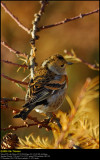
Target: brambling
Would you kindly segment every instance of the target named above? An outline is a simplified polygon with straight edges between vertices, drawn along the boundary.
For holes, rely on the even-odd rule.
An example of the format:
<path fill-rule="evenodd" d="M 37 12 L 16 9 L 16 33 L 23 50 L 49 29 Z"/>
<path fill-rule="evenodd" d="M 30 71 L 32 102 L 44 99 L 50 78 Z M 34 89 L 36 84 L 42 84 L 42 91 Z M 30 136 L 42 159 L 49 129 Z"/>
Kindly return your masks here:
<path fill-rule="evenodd" d="M 24 109 L 18 114 L 13 117 L 16 118 L 21 118 L 24 120 L 25 120 L 30 112 L 34 109 L 36 112 L 48 114 L 48 113 L 56 111 L 62 104 L 64 100 L 66 93 L 66 92 L 68 85 L 68 78 L 66 70 L 66 66 L 72 64 L 71 62 L 67 62 L 63 57 L 62 55 L 57 55 L 59 54 L 52 56 L 45 60 L 41 65 L 41 66 L 36 68 L 35 71 L 33 79 L 29 85 L 29 89 L 30 95 L 26 96 L 30 98 L 27 98 L 27 102 L 23 107 Z"/>

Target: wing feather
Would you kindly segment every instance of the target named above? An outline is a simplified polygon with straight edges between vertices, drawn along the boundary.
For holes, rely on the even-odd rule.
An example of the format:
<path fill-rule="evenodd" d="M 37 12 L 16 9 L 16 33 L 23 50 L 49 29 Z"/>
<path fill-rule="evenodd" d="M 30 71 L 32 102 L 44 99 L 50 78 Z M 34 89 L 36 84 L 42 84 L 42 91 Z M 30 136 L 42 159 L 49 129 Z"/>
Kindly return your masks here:
<path fill-rule="evenodd" d="M 23 107 L 28 107 L 30 103 L 31 104 L 33 105 L 37 103 L 37 102 L 41 102 L 45 100 L 51 95 L 57 93 L 57 90 L 58 92 L 60 88 L 61 89 L 65 86 L 66 82 L 65 76 L 55 75 L 55 73 L 53 73 L 50 71 L 46 69 L 42 68 L 40 69 L 36 72 L 33 82 L 33 83 L 30 84 L 30 98 L 29 102 L 24 105 Z"/>

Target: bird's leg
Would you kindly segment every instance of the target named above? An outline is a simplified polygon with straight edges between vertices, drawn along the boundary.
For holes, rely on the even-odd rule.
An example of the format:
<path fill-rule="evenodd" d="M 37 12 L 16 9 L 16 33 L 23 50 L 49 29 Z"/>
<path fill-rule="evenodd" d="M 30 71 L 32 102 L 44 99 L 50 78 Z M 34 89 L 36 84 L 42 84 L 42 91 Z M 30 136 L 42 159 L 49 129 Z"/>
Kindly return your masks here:
<path fill-rule="evenodd" d="M 51 122 L 55 123 L 60 127 L 58 128 L 62 129 L 62 127 L 60 123 L 59 118 L 57 118 L 55 114 L 50 112 L 46 114 L 48 118 L 44 119 L 44 122 L 48 123 Z"/>
<path fill-rule="evenodd" d="M 53 117 L 52 118 L 52 122 L 57 124 L 58 125 L 61 130 L 62 128 L 62 127 L 60 123 L 60 119 L 56 117 L 57 116 L 53 113 L 52 112 Z"/>
<path fill-rule="evenodd" d="M 52 118 L 52 113 L 46 113 L 47 118 L 44 119 L 43 122 L 48 124 L 51 120 Z"/>

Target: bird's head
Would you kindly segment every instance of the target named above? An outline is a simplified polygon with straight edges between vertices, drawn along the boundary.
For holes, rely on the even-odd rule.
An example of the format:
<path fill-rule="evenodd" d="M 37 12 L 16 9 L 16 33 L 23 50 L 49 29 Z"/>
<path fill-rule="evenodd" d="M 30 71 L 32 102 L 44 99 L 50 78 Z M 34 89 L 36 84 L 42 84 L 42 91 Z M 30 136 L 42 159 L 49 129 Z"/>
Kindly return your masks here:
<path fill-rule="evenodd" d="M 42 66 L 45 67 L 45 66 L 51 71 L 59 75 L 66 75 L 67 73 L 66 74 L 66 69 L 67 65 L 71 65 L 72 63 L 71 62 L 67 62 L 62 55 L 57 54 L 57 55 L 52 56 L 50 57 L 42 63 Z"/>

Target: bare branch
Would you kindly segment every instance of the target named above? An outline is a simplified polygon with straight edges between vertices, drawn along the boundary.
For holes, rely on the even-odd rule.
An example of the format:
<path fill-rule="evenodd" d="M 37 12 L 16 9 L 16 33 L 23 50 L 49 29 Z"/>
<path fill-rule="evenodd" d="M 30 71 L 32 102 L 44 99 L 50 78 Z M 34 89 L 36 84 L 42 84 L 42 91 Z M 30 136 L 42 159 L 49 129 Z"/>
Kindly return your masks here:
<path fill-rule="evenodd" d="M 25 101 L 25 99 L 17 98 L 19 97 L 14 97 L 12 98 L 1 98 L 1 103 L 5 103 L 11 101 L 17 102 L 21 101 Z"/>
<path fill-rule="evenodd" d="M 21 128 L 28 127 L 36 125 L 39 127 L 37 128 L 42 128 L 43 127 L 47 129 L 47 130 L 51 130 L 51 128 L 48 124 L 48 122 L 44 121 L 38 121 L 36 117 L 33 117 L 29 115 L 28 116 L 27 118 L 33 121 L 34 121 L 34 123 L 28 124 L 24 121 L 24 125 L 18 126 L 14 126 L 10 125 L 6 128 L 2 128 L 1 130 L 5 130 L 3 131 L 11 129 L 9 130 L 15 130 Z M 4 104 L 1 105 L 1 109 L 8 109 L 12 111 L 14 115 L 15 114 L 20 112 L 20 110 L 15 108 L 14 108 L 10 106 L 7 106 L 5 102 L 5 106 Z"/>
<path fill-rule="evenodd" d="M 24 65 L 20 64 L 14 63 L 10 61 L 6 60 L 1 60 L 1 62 L 2 62 L 13 65 L 20 67 L 23 67 L 27 69 L 29 67 L 27 65 L 23 64 Z"/>
<path fill-rule="evenodd" d="M 30 56 L 29 61 L 30 59 L 30 65 L 31 79 L 33 78 L 34 74 L 34 70 L 35 62 L 34 62 L 36 50 L 37 50 L 35 46 L 35 41 L 39 39 L 39 36 L 37 35 L 36 34 L 38 30 L 37 26 L 39 21 L 40 21 L 40 19 L 42 15 L 44 12 L 45 8 L 48 3 L 47 0 L 42 0 L 44 1 L 40 1 L 41 5 L 41 7 L 38 13 L 34 15 L 35 18 L 33 22 L 32 21 L 33 27 L 31 33 L 32 38 L 31 43 L 32 48 L 31 48 L 30 52 Z"/>
<path fill-rule="evenodd" d="M 79 19 L 81 19 L 85 17 L 93 14 L 96 13 L 100 12 L 100 9 L 96 9 L 96 10 L 86 13 L 82 14 L 79 15 L 71 18 L 66 18 L 65 20 L 58 22 L 54 24 L 43 26 L 39 27 L 38 30 L 39 31 L 50 28 L 58 26 L 66 23 L 69 22 Z"/>
<path fill-rule="evenodd" d="M 9 44 L 5 43 L 7 42 L 1 41 L 1 45 L 2 45 L 6 48 L 11 52 L 12 52 L 18 56 L 20 56 L 26 58 L 27 58 L 28 55 L 26 53 L 22 53 L 14 49 L 7 45 Z"/>
<path fill-rule="evenodd" d="M 30 29 L 29 29 L 22 24 L 18 19 L 18 18 L 14 16 L 11 12 L 2 1 L 1 4 L 1 5 L 7 14 L 17 23 L 19 27 L 20 27 L 29 34 L 30 34 Z"/>
<path fill-rule="evenodd" d="M 77 59 L 81 59 L 79 60 L 90 68 L 94 70 L 99 71 L 99 66 L 98 66 L 95 64 L 91 64 L 80 58 Z"/>
<path fill-rule="evenodd" d="M 40 3 L 41 3 L 41 7 L 39 12 L 41 16 L 43 13 L 44 13 L 46 5 L 48 5 L 49 2 L 46 0 L 41 0 Z"/>
<path fill-rule="evenodd" d="M 81 59 L 79 60 L 90 68 L 94 70 L 100 71 L 99 70 L 99 66 L 98 66 L 95 64 L 91 64 L 80 58 L 77 59 Z"/>
<path fill-rule="evenodd" d="M 25 127 L 29 128 L 27 127 L 38 125 L 39 126 L 40 123 L 42 129 L 42 127 L 44 127 L 49 130 L 51 130 L 51 127 L 47 125 L 42 123 L 43 122 L 36 121 L 38 122 L 30 123 L 32 124 L 24 123 L 24 125 L 18 126 L 14 126 L 10 125 L 6 128 L 1 128 L 1 130 L 5 131 L 10 129 L 11 130 L 16 130 L 20 128 L 25 128 Z M 39 128 L 40 127 L 38 127 L 38 128 Z"/>
<path fill-rule="evenodd" d="M 74 59 L 75 57 L 78 61 L 75 62 L 80 62 L 86 65 L 90 68 L 94 70 L 99 71 L 99 64 L 91 64 L 87 62 L 81 58 L 77 56 L 76 56 L 75 52 L 74 54 L 71 52 L 67 52 L 67 56 L 68 55 L 72 57 L 69 57 Z M 74 52 L 74 51 L 73 50 L 73 52 Z"/>
<path fill-rule="evenodd" d="M 6 128 L 2 128 L 0 129 L 4 131 L 9 130 L 16 130 L 20 128 L 23 128 L 33 126 L 38 124 L 33 123 L 31 124 L 26 125 L 26 124 L 19 126 L 14 126 L 10 125 Z"/>
<path fill-rule="evenodd" d="M 28 82 L 24 82 L 17 80 L 14 79 L 7 76 L 3 74 L 1 74 L 2 78 L 3 76 L 4 78 L 9 80 L 15 83 L 23 84 L 24 85 L 28 85 Z"/>

